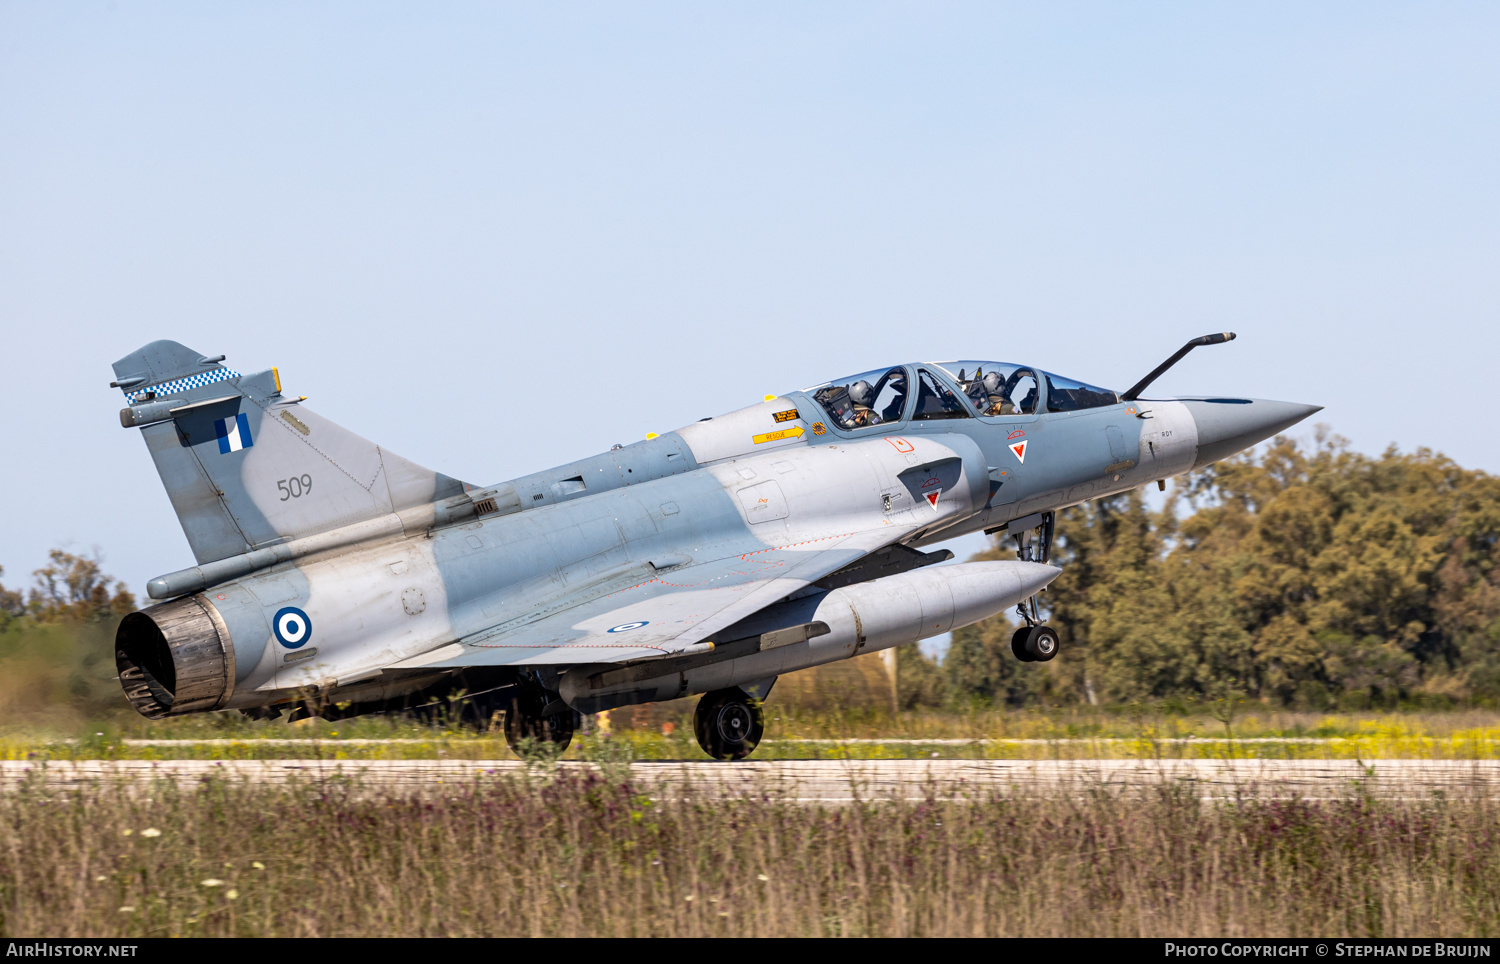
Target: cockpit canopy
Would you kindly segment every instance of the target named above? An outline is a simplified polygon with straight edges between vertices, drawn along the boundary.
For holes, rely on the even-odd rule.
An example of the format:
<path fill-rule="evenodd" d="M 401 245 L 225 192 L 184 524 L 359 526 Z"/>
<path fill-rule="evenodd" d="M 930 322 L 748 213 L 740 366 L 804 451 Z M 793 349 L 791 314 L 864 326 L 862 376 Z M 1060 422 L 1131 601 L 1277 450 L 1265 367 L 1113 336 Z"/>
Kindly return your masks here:
<path fill-rule="evenodd" d="M 813 398 L 820 405 L 835 424 L 846 430 L 901 421 L 908 393 L 906 369 L 901 365 L 889 368 L 868 372 L 831 382 L 812 391 Z"/>
<path fill-rule="evenodd" d="M 1064 412 L 1116 404 L 1120 399 L 1115 392 L 1012 363 L 981 361 L 960 361 L 912 366 L 893 366 L 839 379 L 808 391 L 838 428 L 849 430 L 899 422 L 905 417 L 914 421 L 982 416 L 1033 415 L 1043 403 L 1047 412 Z M 916 382 L 915 405 L 907 405 L 913 394 L 909 382 L 914 372 Z"/>
<path fill-rule="evenodd" d="M 976 414 L 983 416 L 1035 414 L 1039 397 L 1038 384 L 1035 372 L 1030 368 L 1007 363 L 975 361 L 945 362 L 936 366 L 953 379 Z"/>
<path fill-rule="evenodd" d="M 1030 368 L 1009 363 L 976 361 L 957 361 L 935 364 L 954 380 L 979 415 L 1035 414 L 1038 403 L 1038 376 L 1045 385 L 1045 411 L 1061 412 L 1108 406 L 1119 402 L 1118 393 Z"/>

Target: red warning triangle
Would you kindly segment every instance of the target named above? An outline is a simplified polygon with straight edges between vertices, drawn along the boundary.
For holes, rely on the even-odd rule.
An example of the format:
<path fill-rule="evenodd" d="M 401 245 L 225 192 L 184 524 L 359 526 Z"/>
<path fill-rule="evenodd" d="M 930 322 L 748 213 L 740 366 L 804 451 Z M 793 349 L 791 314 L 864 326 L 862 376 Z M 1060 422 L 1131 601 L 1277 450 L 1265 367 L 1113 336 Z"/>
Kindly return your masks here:
<path fill-rule="evenodd" d="M 943 489 L 939 488 L 931 492 L 923 494 L 925 498 L 936 512 L 937 509 L 937 503 Z"/>
<path fill-rule="evenodd" d="M 1012 443 L 1009 447 L 1021 463 L 1024 463 L 1025 454 L 1029 440 L 1024 439 L 1014 443 Z"/>

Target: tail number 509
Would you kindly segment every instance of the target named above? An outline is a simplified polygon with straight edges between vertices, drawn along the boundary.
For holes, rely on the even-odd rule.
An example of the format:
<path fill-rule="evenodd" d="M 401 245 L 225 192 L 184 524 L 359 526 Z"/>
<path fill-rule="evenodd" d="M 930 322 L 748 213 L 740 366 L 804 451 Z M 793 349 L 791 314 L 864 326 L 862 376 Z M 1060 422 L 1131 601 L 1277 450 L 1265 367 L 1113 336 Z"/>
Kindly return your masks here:
<path fill-rule="evenodd" d="M 285 502 L 289 499 L 299 498 L 310 491 L 312 487 L 312 480 L 310 474 L 305 474 L 298 477 L 277 481 L 278 488 L 283 494 L 279 501 Z"/>

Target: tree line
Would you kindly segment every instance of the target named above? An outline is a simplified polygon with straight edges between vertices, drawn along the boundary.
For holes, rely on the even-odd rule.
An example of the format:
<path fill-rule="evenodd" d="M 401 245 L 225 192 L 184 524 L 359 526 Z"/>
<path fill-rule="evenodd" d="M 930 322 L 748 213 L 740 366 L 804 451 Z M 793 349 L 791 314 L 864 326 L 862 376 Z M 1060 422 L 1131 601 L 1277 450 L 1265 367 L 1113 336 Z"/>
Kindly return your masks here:
<path fill-rule="evenodd" d="M 0 582 L 0 631 L 7 630 L 22 620 L 45 624 L 106 621 L 123 616 L 136 609 L 136 600 L 123 582 L 103 573 L 99 556 L 84 556 L 54 548 L 49 554 L 50 564 L 33 571 L 33 584 L 29 593 L 8 589 Z M 0 577 L 5 573 L 0 566 Z"/>
<path fill-rule="evenodd" d="M 113 637 L 121 617 L 136 609 L 136 599 L 123 583 L 103 573 L 98 554 L 91 557 L 56 549 L 49 553 L 49 563 L 33 572 L 29 592 L 0 585 L 0 696 L 0 721 L 31 723 L 79 714 L 92 718 L 117 713 L 126 708 L 114 676 Z"/>
<path fill-rule="evenodd" d="M 1500 701 L 1500 480 L 1425 449 L 1404 455 L 1393 447 L 1376 458 L 1350 451 L 1346 441 L 1321 431 L 1309 446 L 1281 436 L 1260 453 L 1237 456 L 1177 481 L 1164 505 L 1153 509 L 1138 490 L 1059 512 L 1053 559 L 1065 569 L 1042 596 L 1046 614 L 1062 638 L 1061 656 L 1050 663 L 1019 664 L 1008 650 L 1015 624 L 1000 616 L 957 631 L 942 662 L 902 652 L 902 700 L 907 705 L 975 701 L 1116 704 L 1144 701 L 1221 699 L 1230 691 L 1279 705 L 1307 708 Z M 1003 538 L 983 558 L 1013 558 Z"/>

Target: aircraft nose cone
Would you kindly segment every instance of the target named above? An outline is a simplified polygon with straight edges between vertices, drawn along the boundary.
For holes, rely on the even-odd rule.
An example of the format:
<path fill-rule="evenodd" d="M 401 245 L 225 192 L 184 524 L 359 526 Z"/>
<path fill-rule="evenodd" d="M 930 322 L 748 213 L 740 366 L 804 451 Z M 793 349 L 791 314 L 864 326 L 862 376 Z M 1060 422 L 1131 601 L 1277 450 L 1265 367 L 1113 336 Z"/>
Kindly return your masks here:
<path fill-rule="evenodd" d="M 1194 469 L 1252 447 L 1321 410 L 1322 406 L 1280 401 L 1236 398 L 1200 398 L 1180 400 L 1187 406 L 1197 425 L 1198 437 L 1198 453 Z"/>

